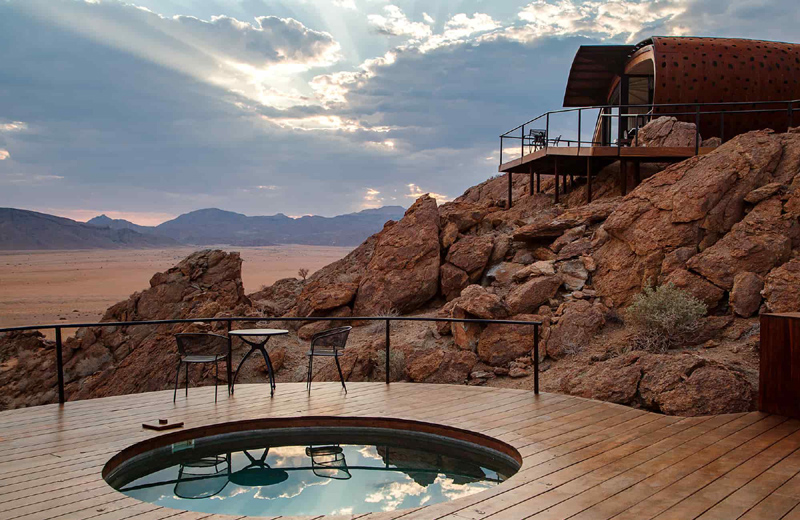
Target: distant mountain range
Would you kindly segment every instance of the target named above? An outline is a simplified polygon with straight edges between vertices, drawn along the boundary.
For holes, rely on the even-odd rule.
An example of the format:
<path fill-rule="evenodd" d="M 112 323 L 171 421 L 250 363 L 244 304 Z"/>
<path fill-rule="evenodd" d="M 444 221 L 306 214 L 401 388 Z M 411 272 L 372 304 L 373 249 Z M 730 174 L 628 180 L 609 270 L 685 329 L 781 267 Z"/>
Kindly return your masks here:
<path fill-rule="evenodd" d="M 101 215 L 84 223 L 61 217 L 20 209 L 0 208 L 0 250 L 75 249 L 98 248 L 107 249 L 161 247 L 180 245 L 207 245 L 256 246 L 288 244 L 354 246 L 381 229 L 387 220 L 399 220 L 406 210 L 399 206 L 387 206 L 334 217 L 306 216 L 295 219 L 282 214 L 271 216 L 250 216 L 212 208 L 190 212 L 156 226 L 143 226 L 121 219 L 114 219 Z"/>

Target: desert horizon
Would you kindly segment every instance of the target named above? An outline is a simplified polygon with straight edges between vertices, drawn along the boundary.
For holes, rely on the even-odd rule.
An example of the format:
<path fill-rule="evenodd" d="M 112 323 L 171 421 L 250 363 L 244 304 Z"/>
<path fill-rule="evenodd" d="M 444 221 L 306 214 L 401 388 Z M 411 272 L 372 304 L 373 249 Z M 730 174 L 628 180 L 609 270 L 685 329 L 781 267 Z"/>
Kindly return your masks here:
<path fill-rule="evenodd" d="M 282 278 L 297 277 L 299 268 L 309 268 L 309 274 L 343 257 L 351 251 L 352 247 L 289 245 L 246 247 L 235 247 L 220 245 L 205 247 L 180 247 L 159 249 L 24 251 L 0 251 L 0 327 L 56 323 L 94 322 L 100 319 L 107 308 L 134 293 L 148 288 L 150 279 L 154 274 L 167 270 L 195 251 L 205 249 L 221 249 L 229 252 L 238 251 L 243 259 L 242 278 L 246 293 L 251 293 Z"/>

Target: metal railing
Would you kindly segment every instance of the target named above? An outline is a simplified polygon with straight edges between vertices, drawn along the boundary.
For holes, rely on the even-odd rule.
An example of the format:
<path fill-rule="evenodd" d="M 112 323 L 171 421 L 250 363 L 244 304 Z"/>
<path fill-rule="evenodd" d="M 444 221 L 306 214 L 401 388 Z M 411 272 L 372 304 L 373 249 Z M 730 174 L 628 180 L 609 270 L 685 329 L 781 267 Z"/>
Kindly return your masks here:
<path fill-rule="evenodd" d="M 695 125 L 695 155 L 699 150 L 700 127 L 702 119 L 711 116 L 719 116 L 719 138 L 725 142 L 725 116 L 748 114 L 785 113 L 787 120 L 787 128 L 793 126 L 793 112 L 796 106 L 800 106 L 800 99 L 786 101 L 760 101 L 738 102 L 602 105 L 561 109 L 547 112 L 523 123 L 500 135 L 500 165 L 504 164 L 504 152 L 507 148 L 505 140 L 519 141 L 519 148 L 513 147 L 523 157 L 527 148 L 529 153 L 554 146 L 575 146 L 579 149 L 583 146 L 636 146 L 639 129 L 652 119 L 662 116 L 685 117 L 693 117 Z M 554 138 L 552 133 L 553 127 L 551 119 L 562 114 L 576 114 L 577 130 L 569 135 L 575 138 L 562 138 L 563 133 Z M 586 111 L 598 112 L 595 125 L 588 140 L 583 139 L 582 125 L 585 120 L 584 115 Z M 634 124 L 619 125 L 623 119 L 635 119 Z M 617 129 L 617 140 L 611 140 L 615 124 Z M 596 142 L 594 136 L 601 133 L 601 140 Z M 624 133 L 632 135 L 631 139 L 624 139 Z M 762 108 L 767 105 L 775 105 L 775 108 Z M 643 109 L 645 113 L 635 113 Z M 515 151 L 512 156 L 518 157 Z M 606 129 L 598 131 L 602 126 Z"/>
<path fill-rule="evenodd" d="M 66 403 L 64 374 L 62 330 L 92 327 L 125 327 L 151 325 L 167 325 L 193 323 L 225 323 L 228 332 L 233 330 L 232 325 L 236 322 L 294 322 L 339 321 L 355 322 L 362 321 L 383 321 L 385 325 L 385 382 L 390 385 L 391 322 L 396 321 L 437 322 L 518 325 L 533 327 L 533 339 L 534 393 L 539 394 L 539 328 L 543 322 L 537 321 L 455 318 L 425 317 L 410 316 L 404 317 L 375 316 L 367 317 L 349 317 L 232 317 L 131 321 L 34 325 L 0 328 L 0 333 L 55 330 L 55 337 L 58 397 L 60 405 Z M 228 334 L 228 350 L 226 362 L 227 380 L 229 387 L 232 380 L 232 336 Z"/>

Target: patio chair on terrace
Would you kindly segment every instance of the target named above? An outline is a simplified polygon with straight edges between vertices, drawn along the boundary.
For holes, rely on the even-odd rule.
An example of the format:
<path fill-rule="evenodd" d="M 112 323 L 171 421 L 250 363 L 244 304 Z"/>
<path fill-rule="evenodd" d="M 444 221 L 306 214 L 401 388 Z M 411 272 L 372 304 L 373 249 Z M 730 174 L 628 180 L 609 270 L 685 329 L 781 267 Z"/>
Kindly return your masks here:
<path fill-rule="evenodd" d="M 310 392 L 313 373 L 313 358 L 316 356 L 333 357 L 339 374 L 341 383 L 346 393 L 347 391 L 340 364 L 339 359 L 340 352 L 344 350 L 351 327 L 345 326 L 326 330 L 316 334 L 312 337 L 310 350 L 307 354 L 309 358 L 307 384 L 308 391 Z"/>
<path fill-rule="evenodd" d="M 205 363 L 214 363 L 215 367 L 214 379 L 215 383 L 215 403 L 217 399 L 218 375 L 218 362 L 227 358 L 228 338 L 216 334 L 204 333 L 181 333 L 175 335 L 178 348 L 179 360 L 176 374 L 173 401 L 175 403 L 181 366 L 185 365 L 185 384 L 187 398 L 189 383 L 189 364 Z"/>

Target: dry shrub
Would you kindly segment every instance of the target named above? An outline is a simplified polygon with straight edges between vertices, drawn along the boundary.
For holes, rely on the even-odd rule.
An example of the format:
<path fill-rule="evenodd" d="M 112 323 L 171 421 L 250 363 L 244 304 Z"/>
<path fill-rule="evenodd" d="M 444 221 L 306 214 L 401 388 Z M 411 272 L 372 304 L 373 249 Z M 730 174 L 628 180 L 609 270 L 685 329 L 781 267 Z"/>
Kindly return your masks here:
<path fill-rule="evenodd" d="M 687 342 L 702 326 L 702 319 L 707 311 L 705 304 L 687 292 L 676 287 L 672 283 L 655 288 L 647 286 L 642 293 L 637 296 L 626 312 L 626 323 L 632 325 L 636 330 L 633 348 L 640 350 L 662 353 L 671 348 L 678 347 Z"/>

